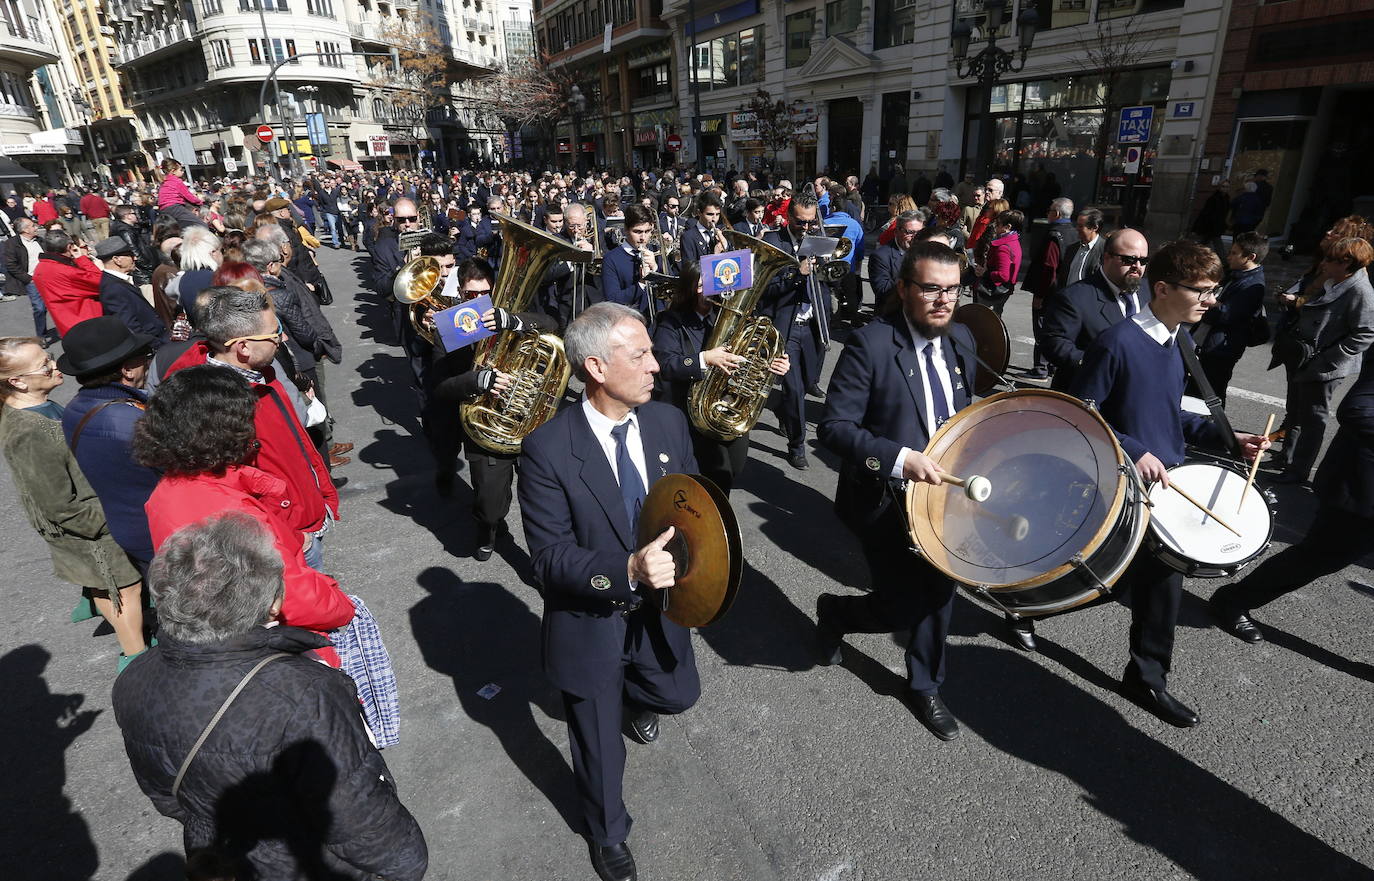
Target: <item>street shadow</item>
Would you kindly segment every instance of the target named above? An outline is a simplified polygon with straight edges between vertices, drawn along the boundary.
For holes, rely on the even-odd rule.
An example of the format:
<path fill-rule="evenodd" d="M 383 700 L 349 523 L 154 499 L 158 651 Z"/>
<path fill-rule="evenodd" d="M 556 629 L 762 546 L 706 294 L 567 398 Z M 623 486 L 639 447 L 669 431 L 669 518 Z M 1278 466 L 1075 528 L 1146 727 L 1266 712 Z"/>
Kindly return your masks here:
<path fill-rule="evenodd" d="M 63 792 L 67 778 L 65 752 L 73 742 L 92 727 L 101 710 L 82 709 L 84 694 L 52 694 L 43 676 L 52 655 L 39 645 L 31 644 L 13 649 L 0 658 L 0 681 L 5 685 L 5 712 L 0 715 L 0 741 L 11 758 L 0 778 L 0 847 L 7 881 L 42 881 L 93 878 L 99 867 L 99 857 L 88 824 Z"/>
<path fill-rule="evenodd" d="M 541 664 L 541 622 L 538 615 L 501 585 L 488 582 L 465 582 L 447 568 L 427 567 L 416 580 L 429 594 L 410 609 L 411 631 L 428 667 L 451 678 L 462 708 L 472 720 L 492 730 L 513 765 L 543 794 L 573 832 L 582 832 L 572 770 L 559 748 L 542 732 L 535 716 L 536 708 L 546 719 L 565 720 L 560 694 L 547 683 Z M 500 692 L 488 700 L 477 693 L 489 683 L 500 685 Z"/>
<path fill-rule="evenodd" d="M 407 357 L 397 349 L 396 353 L 381 351 L 374 352 L 355 369 L 361 380 L 351 394 L 353 403 L 356 407 L 374 410 L 385 423 L 402 427 L 410 434 L 416 449 L 427 449 L 421 429 L 419 396 L 415 390 L 415 380 Z"/>
<path fill-rule="evenodd" d="M 735 486 L 755 496 L 757 500 L 749 503 L 749 509 L 760 517 L 759 532 L 781 550 L 815 568 L 826 578 L 839 584 L 868 590 L 868 577 L 858 542 L 834 515 L 830 498 L 806 484 L 795 481 L 771 462 L 752 458 Z"/>
<path fill-rule="evenodd" d="M 1272 644 L 1303 656 L 1310 660 L 1336 671 L 1364 681 L 1374 683 L 1374 665 L 1348 659 L 1310 641 L 1265 622 L 1262 624 L 1265 640 Z"/>
<path fill-rule="evenodd" d="M 128 875 L 125 881 L 184 881 L 187 877 L 187 864 L 181 853 L 166 851 L 153 857 Z"/>
<path fill-rule="evenodd" d="M 1085 801 L 1133 840 L 1156 851 L 1189 877 L 1203 881 L 1232 881 L 1236 879 L 1370 879 L 1374 872 L 1296 826 L 1291 821 L 1141 731 L 1095 695 L 1012 651 L 967 644 L 950 645 L 951 668 L 960 672 L 943 690 L 951 709 L 965 727 L 1007 754 L 1061 775 L 1083 789 Z M 997 681 L 997 699 L 988 699 L 987 684 Z M 1156 724 L 1146 715 L 1132 718 L 1148 726 Z"/>
<path fill-rule="evenodd" d="M 756 667 L 794 671 L 808 670 L 815 666 L 814 646 L 816 626 L 809 615 L 797 607 L 774 581 L 746 561 L 739 592 L 731 609 L 721 620 L 698 631 L 701 637 L 722 660 L 731 666 Z"/>

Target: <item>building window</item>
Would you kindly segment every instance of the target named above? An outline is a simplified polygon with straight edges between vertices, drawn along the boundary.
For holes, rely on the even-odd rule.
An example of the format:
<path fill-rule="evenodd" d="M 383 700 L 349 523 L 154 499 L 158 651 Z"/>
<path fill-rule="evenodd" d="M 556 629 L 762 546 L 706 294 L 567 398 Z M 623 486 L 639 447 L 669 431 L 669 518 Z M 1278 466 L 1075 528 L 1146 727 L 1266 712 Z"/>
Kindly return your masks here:
<path fill-rule="evenodd" d="M 739 70 L 738 85 L 747 85 L 762 82 L 764 77 L 764 25 L 757 26 L 739 32 L 738 64 Z"/>
<path fill-rule="evenodd" d="M 875 42 L 875 50 L 914 43 L 915 0 L 877 0 L 875 7 L 874 36 Z"/>
<path fill-rule="evenodd" d="M 696 44 L 693 53 L 697 89 L 701 91 L 739 86 L 758 82 L 762 76 L 763 62 L 763 29 L 761 25 L 737 33 L 729 34 Z"/>
<path fill-rule="evenodd" d="M 386 105 L 382 98 L 374 98 L 372 103 L 373 109 L 373 115 L 374 121 L 383 122 L 386 118 Z"/>
<path fill-rule="evenodd" d="M 1144 14 L 1181 8 L 1184 4 L 1182 0 L 1098 0 L 1097 19 L 1102 20 L 1128 16 L 1135 14 Z"/>
<path fill-rule="evenodd" d="M 633 100 L 647 103 L 662 100 L 672 100 L 672 88 L 670 66 L 668 62 L 664 62 L 634 70 L 636 91 Z"/>
<path fill-rule="evenodd" d="M 263 60 L 259 45 L 258 40 L 249 38 L 248 42 L 251 64 L 262 64 Z"/>
<path fill-rule="evenodd" d="M 815 10 L 808 10 L 804 12 L 788 15 L 786 19 L 786 67 L 791 68 L 802 66 L 808 61 L 811 53 L 811 44 L 815 23 Z"/>
<path fill-rule="evenodd" d="M 294 39 L 288 39 L 285 41 L 286 49 L 286 56 L 295 59 L 297 52 Z M 292 63 L 299 63 L 298 60 Z"/>
<path fill-rule="evenodd" d="M 333 0 L 307 0 L 307 12 L 314 15 L 332 18 L 335 17 L 333 6 Z"/>
<path fill-rule="evenodd" d="M 222 0 L 202 0 L 201 5 L 203 16 L 208 16 L 222 13 Z"/>
<path fill-rule="evenodd" d="M 281 38 L 272 38 L 271 43 L 273 62 L 281 62 L 286 60 L 286 55 Z"/>
<path fill-rule="evenodd" d="M 826 20 L 826 32 L 827 36 L 848 34 L 858 29 L 861 10 L 861 0 L 833 0 L 826 4 L 825 12 Z"/>
<path fill-rule="evenodd" d="M 266 11 L 289 12 L 288 0 L 239 0 L 239 9 L 243 12 L 256 12 L 261 4 L 261 8 Z"/>
<path fill-rule="evenodd" d="M 210 45 L 214 68 L 217 70 L 222 70 L 233 65 L 232 51 L 227 41 L 219 40 L 210 41 Z"/>

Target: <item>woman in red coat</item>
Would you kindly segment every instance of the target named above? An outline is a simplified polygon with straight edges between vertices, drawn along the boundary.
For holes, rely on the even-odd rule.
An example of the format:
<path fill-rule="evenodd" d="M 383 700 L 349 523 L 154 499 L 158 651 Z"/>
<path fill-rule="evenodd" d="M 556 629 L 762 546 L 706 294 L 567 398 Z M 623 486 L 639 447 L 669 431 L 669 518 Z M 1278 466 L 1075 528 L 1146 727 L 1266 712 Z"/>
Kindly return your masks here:
<path fill-rule="evenodd" d="M 232 367 L 207 364 L 176 371 L 159 386 L 135 432 L 133 451 L 140 464 L 162 471 L 163 477 L 145 505 L 154 549 L 177 530 L 216 512 L 237 511 L 249 514 L 269 528 L 284 562 L 284 598 L 279 619 L 284 624 L 326 633 L 351 622 L 355 608 L 335 580 L 305 563 L 302 534 L 291 522 L 287 482 L 254 466 L 258 448 L 254 416 L 256 399 L 246 379 Z M 321 658 L 338 667 L 339 661 L 332 648 L 318 649 Z"/>
<path fill-rule="evenodd" d="M 1020 235 L 1024 222 L 1024 214 L 1015 210 L 1004 210 L 997 215 L 991 226 L 991 237 L 987 244 L 986 263 L 976 267 L 975 271 L 981 278 L 978 301 L 990 307 L 1000 315 L 1006 301 L 1014 291 L 1022 260 Z"/>

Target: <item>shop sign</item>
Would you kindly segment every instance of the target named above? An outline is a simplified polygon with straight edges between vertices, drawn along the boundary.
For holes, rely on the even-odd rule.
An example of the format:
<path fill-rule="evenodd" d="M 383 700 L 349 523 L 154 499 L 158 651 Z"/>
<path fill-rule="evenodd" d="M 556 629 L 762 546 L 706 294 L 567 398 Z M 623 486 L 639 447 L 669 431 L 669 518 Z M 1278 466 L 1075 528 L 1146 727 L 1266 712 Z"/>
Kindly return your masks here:
<path fill-rule="evenodd" d="M 594 141 L 584 141 L 581 145 L 582 152 L 593 153 L 596 151 L 596 146 Z"/>
<path fill-rule="evenodd" d="M 390 147 L 390 137 L 387 135 L 370 135 L 368 138 L 368 155 L 374 157 L 389 156 L 391 152 Z"/>
<path fill-rule="evenodd" d="M 53 155 L 68 155 L 68 150 L 65 145 L 55 144 L 6 144 L 0 146 L 0 156 Z"/>
<path fill-rule="evenodd" d="M 813 142 L 817 140 L 818 115 L 813 107 L 803 105 L 792 109 L 790 116 L 795 129 L 797 140 L 804 142 Z"/>
<path fill-rule="evenodd" d="M 717 116 L 703 117 L 700 121 L 700 132 L 704 135 L 720 135 L 724 131 L 725 125 L 725 120 L 724 115 L 715 115 Z"/>
<path fill-rule="evenodd" d="M 636 130 L 634 136 L 634 142 L 636 146 L 656 146 L 658 142 L 658 134 L 656 129 L 644 129 Z"/>
<path fill-rule="evenodd" d="M 758 132 L 757 115 L 751 111 L 740 111 L 730 114 L 730 134 L 733 142 L 758 140 Z"/>
<path fill-rule="evenodd" d="M 563 154 L 572 154 L 572 148 L 570 143 L 560 142 L 557 146 L 558 153 Z"/>

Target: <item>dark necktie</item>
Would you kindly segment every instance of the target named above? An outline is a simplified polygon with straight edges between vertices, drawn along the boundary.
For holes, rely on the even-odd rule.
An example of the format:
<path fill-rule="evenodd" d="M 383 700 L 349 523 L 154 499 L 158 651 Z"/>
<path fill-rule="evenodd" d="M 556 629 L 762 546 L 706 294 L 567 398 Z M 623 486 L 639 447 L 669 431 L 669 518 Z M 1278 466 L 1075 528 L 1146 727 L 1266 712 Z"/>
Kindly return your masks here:
<path fill-rule="evenodd" d="M 948 420 L 951 415 L 948 404 L 934 359 L 935 346 L 933 342 L 928 342 L 924 349 L 925 368 L 936 421 L 936 425 L 929 428 L 932 433 L 939 425 Z"/>
<path fill-rule="evenodd" d="M 646 495 L 646 490 L 639 473 L 629 453 L 626 443 L 630 422 L 628 421 L 613 427 L 611 432 L 616 444 L 616 466 L 621 494 L 631 531 L 636 531 L 639 513 Z"/>
<path fill-rule="evenodd" d="M 1125 317 L 1129 318 L 1136 314 L 1136 310 L 1134 298 L 1133 294 L 1123 291 L 1120 295 L 1120 301 L 1125 312 Z"/>

